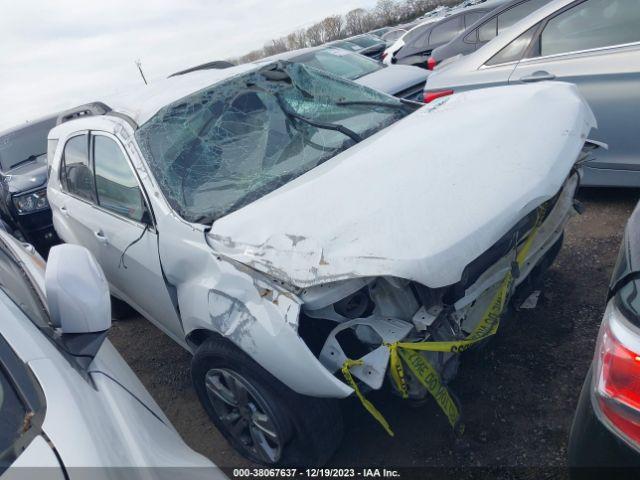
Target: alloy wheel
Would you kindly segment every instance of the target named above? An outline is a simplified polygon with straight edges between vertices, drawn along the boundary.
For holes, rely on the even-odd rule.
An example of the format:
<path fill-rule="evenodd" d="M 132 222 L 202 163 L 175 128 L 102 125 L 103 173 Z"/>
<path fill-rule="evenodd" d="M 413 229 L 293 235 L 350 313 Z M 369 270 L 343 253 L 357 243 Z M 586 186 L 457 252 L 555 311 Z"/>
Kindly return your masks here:
<path fill-rule="evenodd" d="M 273 416 L 267 402 L 251 384 L 246 379 L 236 372 L 221 368 L 212 368 L 205 374 L 205 384 L 208 397 L 216 413 L 232 437 L 247 450 L 250 456 L 256 457 L 267 464 L 274 464 L 280 459 L 282 452 L 282 443 L 281 434 L 274 421 Z"/>

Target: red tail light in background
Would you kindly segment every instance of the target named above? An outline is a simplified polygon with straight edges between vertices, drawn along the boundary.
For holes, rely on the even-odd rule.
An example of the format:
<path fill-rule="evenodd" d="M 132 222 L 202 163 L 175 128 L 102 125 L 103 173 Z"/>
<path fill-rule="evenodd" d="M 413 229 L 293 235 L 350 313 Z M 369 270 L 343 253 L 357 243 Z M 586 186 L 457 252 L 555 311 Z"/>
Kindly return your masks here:
<path fill-rule="evenodd" d="M 611 303 L 608 307 L 600 331 L 595 356 L 594 389 L 597 402 L 600 412 L 610 426 L 627 440 L 640 447 L 640 331 L 624 320 L 621 312 Z"/>
<path fill-rule="evenodd" d="M 383 52 L 381 56 L 381 61 L 382 61 L 386 58 L 388 54 L 387 52 Z"/>
<path fill-rule="evenodd" d="M 431 56 L 427 61 L 427 69 L 432 70 L 434 70 L 437 65 L 437 60 Z"/>
<path fill-rule="evenodd" d="M 425 91 L 424 94 L 424 98 L 423 96 L 424 103 L 429 103 L 439 98 L 451 95 L 455 92 L 452 90 L 442 90 L 440 91 Z"/>

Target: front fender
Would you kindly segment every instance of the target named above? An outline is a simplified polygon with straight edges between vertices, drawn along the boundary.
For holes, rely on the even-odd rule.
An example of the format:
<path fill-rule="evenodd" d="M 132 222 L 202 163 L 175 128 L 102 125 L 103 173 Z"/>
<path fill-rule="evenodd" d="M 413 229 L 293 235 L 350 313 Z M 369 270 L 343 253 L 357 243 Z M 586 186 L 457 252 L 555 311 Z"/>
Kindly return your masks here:
<path fill-rule="evenodd" d="M 161 258 L 167 281 L 176 287 L 178 304 L 184 332 L 187 337 L 196 330 L 208 330 L 218 333 L 231 341 L 279 380 L 297 393 L 318 397 L 343 398 L 351 394 L 353 390 L 334 376 L 320 363 L 297 333 L 298 319 L 301 303 L 296 296 L 266 281 L 255 272 L 217 256 L 203 240 L 202 232 L 184 231 L 161 237 Z"/>
<path fill-rule="evenodd" d="M 260 290 L 241 276 L 230 280 L 240 288 L 231 288 L 223 282 L 213 285 L 208 282 L 182 284 L 178 288 L 178 300 L 186 335 L 197 329 L 213 330 L 232 341 L 259 364 L 291 389 L 298 393 L 311 396 L 344 398 L 352 393 L 352 389 L 337 379 L 320 363 L 297 333 L 297 321 L 300 310 L 300 304 L 281 293 L 266 289 Z"/>

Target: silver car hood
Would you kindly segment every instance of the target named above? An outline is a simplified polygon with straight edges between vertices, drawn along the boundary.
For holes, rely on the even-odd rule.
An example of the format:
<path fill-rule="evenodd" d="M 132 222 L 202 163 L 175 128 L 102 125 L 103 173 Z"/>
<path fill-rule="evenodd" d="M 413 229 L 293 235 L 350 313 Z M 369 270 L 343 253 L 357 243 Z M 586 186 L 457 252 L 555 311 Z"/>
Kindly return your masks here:
<path fill-rule="evenodd" d="M 392 65 L 359 78 L 355 80 L 356 83 L 393 95 L 426 81 L 430 71 L 417 67 L 406 65 Z"/>
<path fill-rule="evenodd" d="M 573 85 L 553 82 L 531 85 L 500 87 L 456 94 L 428 105 L 255 202 L 216 221 L 209 232 L 209 244 L 218 254 L 236 260 L 277 279 L 299 287 L 307 287 L 356 277 L 393 276 L 413 280 L 430 287 L 447 286 L 459 281 L 465 266 L 484 252 L 507 232 L 525 215 L 558 192 L 571 170 L 595 121 L 591 110 Z"/>

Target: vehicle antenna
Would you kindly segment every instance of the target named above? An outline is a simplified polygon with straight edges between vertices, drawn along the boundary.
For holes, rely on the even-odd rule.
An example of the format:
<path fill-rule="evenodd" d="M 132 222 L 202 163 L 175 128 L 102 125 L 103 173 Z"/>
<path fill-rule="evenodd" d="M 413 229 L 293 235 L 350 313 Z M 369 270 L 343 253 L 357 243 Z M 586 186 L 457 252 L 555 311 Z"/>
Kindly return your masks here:
<path fill-rule="evenodd" d="M 135 62 L 136 66 L 137 66 L 141 76 L 146 86 L 147 85 L 148 85 L 147 81 L 142 69 L 142 64 L 140 59 L 137 59 Z"/>

